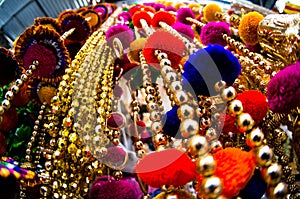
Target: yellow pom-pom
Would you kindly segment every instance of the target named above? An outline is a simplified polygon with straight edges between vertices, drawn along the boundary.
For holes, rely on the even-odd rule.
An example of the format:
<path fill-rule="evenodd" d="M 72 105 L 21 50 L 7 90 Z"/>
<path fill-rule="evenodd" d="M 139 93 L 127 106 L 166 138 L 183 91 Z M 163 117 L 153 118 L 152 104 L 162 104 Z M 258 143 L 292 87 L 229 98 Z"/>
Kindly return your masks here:
<path fill-rule="evenodd" d="M 56 92 L 56 88 L 49 86 L 43 86 L 45 87 L 41 87 L 38 92 L 38 97 L 39 99 L 42 103 L 45 102 L 48 104 L 51 104 L 51 100 L 54 96 Z"/>
<path fill-rule="evenodd" d="M 201 5 L 197 3 L 191 3 L 189 4 L 188 5 L 188 6 L 191 10 L 192 8 L 192 10 L 195 15 L 195 16 L 199 16 L 200 15 L 200 11 Z"/>
<path fill-rule="evenodd" d="M 204 19 L 208 22 L 214 21 L 218 21 L 218 19 L 215 15 L 216 12 L 222 12 L 222 8 L 217 4 L 209 4 L 205 6 L 203 10 L 203 15 Z"/>
<path fill-rule="evenodd" d="M 138 62 L 138 63 L 140 62 L 139 53 L 139 52 L 143 50 L 144 47 L 147 40 L 146 38 L 140 38 L 138 39 L 137 39 L 132 42 L 131 42 L 128 53 L 128 58 L 130 61 L 131 62 Z"/>
<path fill-rule="evenodd" d="M 175 4 L 174 7 L 176 10 L 177 10 L 183 7 L 187 7 L 186 6 L 183 2 L 179 2 Z"/>
<path fill-rule="evenodd" d="M 243 16 L 240 22 L 239 27 L 239 35 L 243 42 L 247 44 L 254 45 L 258 42 L 257 31 L 258 26 L 261 21 L 262 21 L 264 17 L 260 13 L 256 12 L 249 12 L 249 13 Z"/>

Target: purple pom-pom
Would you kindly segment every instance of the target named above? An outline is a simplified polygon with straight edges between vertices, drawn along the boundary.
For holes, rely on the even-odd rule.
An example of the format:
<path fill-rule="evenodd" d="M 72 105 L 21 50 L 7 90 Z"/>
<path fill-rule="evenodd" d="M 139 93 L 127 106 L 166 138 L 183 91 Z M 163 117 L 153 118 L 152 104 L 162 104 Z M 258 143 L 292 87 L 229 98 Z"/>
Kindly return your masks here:
<path fill-rule="evenodd" d="M 109 46 L 112 46 L 114 38 L 119 38 L 122 43 L 124 49 L 128 48 L 130 44 L 134 39 L 134 34 L 132 30 L 128 26 L 119 24 L 114 26 L 113 26 L 108 29 L 106 33 L 106 39 Z"/>
<path fill-rule="evenodd" d="M 177 114 L 178 106 L 174 106 L 171 110 L 167 111 L 165 115 L 164 114 L 162 118 L 163 128 L 163 133 L 167 135 L 172 137 L 181 138 L 181 134 L 179 132 L 180 122 L 181 122 Z"/>
<path fill-rule="evenodd" d="M 193 13 L 192 9 L 188 8 L 180 8 L 177 12 L 177 22 L 180 22 L 188 25 L 192 25 L 193 24 L 185 19 L 188 17 L 195 18 L 194 11 Z"/>
<path fill-rule="evenodd" d="M 183 35 L 181 36 L 183 36 L 190 40 L 191 41 L 193 41 L 194 37 L 194 32 L 190 26 L 179 22 L 175 23 L 172 27 L 177 31 Z"/>
<path fill-rule="evenodd" d="M 299 82 L 300 76 L 300 62 L 297 62 L 297 63 L 286 67 L 278 72 L 270 81 L 267 88 L 267 94 L 268 104 L 270 109 L 275 112 L 282 113 L 286 113 L 290 111 L 292 109 L 300 105 L 300 86 Z"/>
<path fill-rule="evenodd" d="M 119 199 L 132 199 L 141 198 L 143 194 L 141 190 L 140 189 L 138 184 L 134 178 L 130 178 L 128 177 L 120 179 L 122 180 L 116 181 L 113 177 L 109 176 L 103 176 L 101 177 L 96 179 L 93 184 L 91 190 L 89 198 L 92 199 L 114 199 L 112 198 Z"/>
<path fill-rule="evenodd" d="M 177 11 L 175 7 L 171 6 L 167 6 L 165 9 L 165 11 L 171 11 L 176 12 Z"/>
<path fill-rule="evenodd" d="M 188 91 L 197 95 L 213 96 L 217 94 L 214 88 L 216 83 L 221 80 L 225 81 L 228 86 L 231 86 L 240 73 L 241 69 L 241 66 L 237 58 L 229 51 L 224 48 L 224 47 L 217 44 L 209 45 L 205 48 L 199 50 L 190 56 L 184 66 L 183 81 L 183 85 L 184 89 Z"/>
<path fill-rule="evenodd" d="M 164 4 L 157 3 L 153 4 L 152 8 L 153 7 L 156 11 L 160 11 L 161 9 L 164 10 L 165 9 L 165 5 Z"/>
<path fill-rule="evenodd" d="M 228 45 L 227 44 L 222 35 L 225 34 L 230 35 L 230 33 L 229 24 L 225 22 L 209 22 L 203 27 L 201 31 L 200 38 L 202 42 L 204 45 L 213 44 L 218 44 L 224 46 Z"/>
<path fill-rule="evenodd" d="M 132 16 L 131 16 L 130 12 L 121 12 L 118 16 L 118 20 L 126 22 L 130 22 L 132 20 Z"/>

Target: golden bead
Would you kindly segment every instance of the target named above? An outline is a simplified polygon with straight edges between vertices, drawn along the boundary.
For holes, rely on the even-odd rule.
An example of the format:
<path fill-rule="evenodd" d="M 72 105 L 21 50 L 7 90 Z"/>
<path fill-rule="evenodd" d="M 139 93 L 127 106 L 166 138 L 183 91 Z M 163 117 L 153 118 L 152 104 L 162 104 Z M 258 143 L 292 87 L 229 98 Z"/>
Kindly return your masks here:
<path fill-rule="evenodd" d="M 6 99 L 2 101 L 2 106 L 4 110 L 8 110 L 11 106 L 11 102 L 10 104 L 9 100 Z"/>
<path fill-rule="evenodd" d="M 39 61 L 38 60 L 34 60 L 33 63 L 36 67 L 37 66 L 39 65 Z"/>
<path fill-rule="evenodd" d="M 260 128 L 256 128 L 254 129 L 248 134 L 247 134 L 246 138 L 247 136 L 247 145 L 251 147 L 258 147 L 262 145 L 264 139 L 264 135 Z"/>
<path fill-rule="evenodd" d="M 178 117 L 182 120 L 187 119 L 193 119 L 194 117 L 194 110 L 192 106 L 191 108 L 191 106 L 187 104 L 185 104 L 181 105 L 178 109 L 177 113 Z"/>
<path fill-rule="evenodd" d="M 275 185 L 279 182 L 280 182 L 282 174 L 282 166 L 276 163 L 272 163 L 274 164 L 271 164 L 268 168 L 263 171 L 263 176 L 267 184 L 274 185 Z"/>
<path fill-rule="evenodd" d="M 274 189 L 272 193 L 270 194 L 272 194 L 271 197 L 275 199 L 280 199 L 285 198 L 287 193 L 288 193 L 288 188 L 287 184 L 283 183 L 285 182 L 280 182 Z"/>
<path fill-rule="evenodd" d="M 224 89 L 221 93 L 221 97 L 227 102 L 228 102 L 236 98 L 236 93 L 235 89 L 231 86 L 229 87 Z"/>
<path fill-rule="evenodd" d="M 267 145 L 263 145 L 265 146 L 262 146 L 256 150 L 257 158 L 258 156 L 258 161 L 259 165 L 265 167 L 269 166 L 272 162 L 273 156 L 273 150 Z"/>
<path fill-rule="evenodd" d="M 114 171 L 113 174 L 114 179 L 117 181 L 119 181 L 123 176 L 123 175 L 122 171 Z"/>
<path fill-rule="evenodd" d="M 19 86 L 15 85 L 14 84 L 11 88 L 11 91 L 15 94 L 19 93 L 19 88 L 20 90 Z"/>
<path fill-rule="evenodd" d="M 161 72 L 163 76 L 164 76 L 170 72 L 173 72 L 173 70 L 171 66 L 165 65 L 164 67 L 163 65 Z"/>
<path fill-rule="evenodd" d="M 160 66 L 162 67 L 167 66 L 171 66 L 171 61 L 168 59 L 164 59 L 160 60 Z"/>
<path fill-rule="evenodd" d="M 178 77 L 176 73 L 174 72 L 170 72 L 166 74 L 165 79 L 167 83 L 172 83 L 170 82 L 178 81 Z"/>
<path fill-rule="evenodd" d="M 175 97 L 174 99 L 176 103 L 176 104 L 180 105 L 184 103 L 187 103 L 188 99 L 188 95 L 183 91 L 180 91 L 175 93 Z"/>
<path fill-rule="evenodd" d="M 243 106 L 241 101 L 239 100 L 233 100 L 233 102 L 232 100 L 228 106 L 228 110 L 227 108 L 229 115 L 231 115 L 233 117 L 237 117 L 235 116 L 240 115 L 243 111 Z"/>
<path fill-rule="evenodd" d="M 144 148 L 144 146 L 143 142 L 139 140 L 140 141 L 135 142 L 135 144 L 134 145 L 136 150 L 139 150 Z"/>
<path fill-rule="evenodd" d="M 7 91 L 5 95 L 5 98 L 10 101 L 13 100 L 14 96 L 14 93 L 11 91 Z"/>
<path fill-rule="evenodd" d="M 16 86 L 20 86 L 19 87 L 23 85 L 23 81 L 21 79 L 17 79 L 15 83 L 16 83 Z"/>
<path fill-rule="evenodd" d="M 189 139 L 188 148 L 189 146 L 188 150 L 193 157 L 201 156 L 207 153 L 209 149 L 209 146 L 207 141 L 205 137 L 200 135 L 195 135 Z"/>
<path fill-rule="evenodd" d="M 165 53 L 162 52 L 157 55 L 157 59 L 160 61 L 164 59 L 168 59 L 168 55 Z"/>
<path fill-rule="evenodd" d="M 211 198 L 215 198 L 219 196 L 221 193 L 223 188 L 222 185 L 221 180 L 217 177 L 213 176 L 205 179 L 204 180 L 201 186 L 203 193 L 207 196 Z"/>
<path fill-rule="evenodd" d="M 5 109 L 2 107 L 4 106 L 0 106 L 0 116 L 1 116 L 5 113 Z"/>
<path fill-rule="evenodd" d="M 161 132 L 162 130 L 162 126 L 161 122 L 153 122 L 151 126 L 151 130 L 155 133 Z"/>
<path fill-rule="evenodd" d="M 171 83 L 170 88 L 173 92 L 177 92 L 181 90 L 182 90 L 182 85 L 180 81 L 175 81 Z"/>
<path fill-rule="evenodd" d="M 28 76 L 26 74 L 22 74 L 21 76 L 21 80 L 25 82 L 28 81 Z"/>
<path fill-rule="evenodd" d="M 254 124 L 254 120 L 252 118 L 250 114 L 246 113 L 243 113 L 237 116 L 237 125 L 240 132 L 245 132 L 253 128 Z"/>
<path fill-rule="evenodd" d="M 206 177 L 213 175 L 214 171 L 216 167 L 216 163 L 212 155 L 206 155 L 203 157 L 201 157 L 196 160 L 196 164 L 198 173 L 204 175 Z"/>
<path fill-rule="evenodd" d="M 217 92 L 221 92 L 222 89 L 223 91 L 224 87 L 225 89 L 226 83 L 225 81 L 220 81 L 216 83 L 214 87 L 216 91 Z"/>
<path fill-rule="evenodd" d="M 181 121 L 180 128 L 181 135 L 183 138 L 187 138 L 193 135 L 196 135 L 198 133 L 199 129 L 199 125 L 197 121 L 191 119 L 187 119 L 182 122 Z"/>
<path fill-rule="evenodd" d="M 154 140 L 153 140 L 155 147 L 157 147 L 161 145 L 163 145 L 163 146 L 167 144 L 167 138 L 165 134 L 161 133 L 156 133 L 158 134 L 154 135 Z"/>
<path fill-rule="evenodd" d="M 25 73 L 27 76 L 31 76 L 33 74 L 32 70 L 26 70 Z"/>

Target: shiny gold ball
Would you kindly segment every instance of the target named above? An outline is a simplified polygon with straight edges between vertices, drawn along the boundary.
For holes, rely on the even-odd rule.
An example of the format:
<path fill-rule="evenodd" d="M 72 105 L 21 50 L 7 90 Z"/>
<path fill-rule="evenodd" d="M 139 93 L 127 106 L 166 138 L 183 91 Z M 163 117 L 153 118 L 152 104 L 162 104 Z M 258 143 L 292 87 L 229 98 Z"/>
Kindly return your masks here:
<path fill-rule="evenodd" d="M 33 63 L 36 67 L 37 66 L 39 65 L 39 61 L 38 60 L 34 60 Z"/>
<path fill-rule="evenodd" d="M 170 88 L 173 92 L 177 92 L 181 90 L 182 90 L 182 85 L 180 81 L 175 81 L 171 83 Z"/>
<path fill-rule="evenodd" d="M 151 126 L 151 130 L 155 133 L 161 132 L 162 130 L 162 126 L 161 122 L 153 122 Z"/>
<path fill-rule="evenodd" d="M 154 141 L 153 139 L 155 147 L 157 147 L 161 145 L 163 145 L 163 146 L 167 144 L 167 138 L 165 134 L 161 133 L 157 133 L 154 137 Z"/>
<path fill-rule="evenodd" d="M 162 67 L 167 66 L 171 66 L 171 61 L 168 59 L 161 59 L 160 62 L 160 66 Z"/>
<path fill-rule="evenodd" d="M 181 135 L 183 138 L 187 138 L 193 135 L 196 135 L 198 133 L 199 129 L 199 125 L 197 121 L 191 119 L 187 119 L 182 122 L 181 121 L 180 128 Z"/>
<path fill-rule="evenodd" d="M 32 64 L 34 65 L 30 65 L 29 68 L 31 70 L 35 70 L 36 69 L 36 65 Z"/>
<path fill-rule="evenodd" d="M 14 84 L 11 88 L 11 91 L 15 94 L 19 93 L 19 88 L 20 90 L 19 86 L 15 85 Z"/>
<path fill-rule="evenodd" d="M 5 95 L 5 98 L 10 101 L 13 100 L 14 96 L 14 93 L 11 91 L 7 91 Z"/>
<path fill-rule="evenodd" d="M 228 102 L 236 98 L 236 93 L 235 89 L 231 86 L 227 88 L 225 88 L 225 89 L 221 91 L 221 97 L 227 102 Z"/>
<path fill-rule="evenodd" d="M 23 85 L 23 81 L 21 79 L 17 79 L 15 83 L 16 83 L 16 86 L 22 86 Z"/>
<path fill-rule="evenodd" d="M 157 59 L 160 61 L 164 59 L 168 59 L 168 55 L 166 53 L 160 52 L 159 54 L 158 52 Z"/>
<path fill-rule="evenodd" d="M 287 184 L 283 183 L 285 182 L 280 182 L 274 189 L 272 195 L 273 198 L 276 199 L 280 199 L 285 198 L 287 193 L 288 193 L 288 188 Z"/>
<path fill-rule="evenodd" d="M 168 73 L 167 73 L 165 77 L 166 81 L 166 82 L 170 84 L 171 82 L 178 81 L 178 77 L 176 73 L 174 72 L 170 72 Z"/>
<path fill-rule="evenodd" d="M 216 167 L 216 163 L 212 155 L 206 155 L 203 157 L 201 157 L 196 160 L 196 164 L 198 173 L 199 173 L 206 177 L 213 175 L 214 171 Z"/>
<path fill-rule="evenodd" d="M 225 81 L 220 81 L 215 84 L 215 88 L 216 92 L 221 92 L 222 89 L 223 91 L 224 87 L 225 89 L 226 83 Z"/>
<path fill-rule="evenodd" d="M 263 167 L 267 167 L 268 166 L 272 163 L 273 155 L 274 154 L 272 149 L 267 145 L 265 145 L 258 148 L 256 154 L 257 152 L 258 161 L 259 165 Z"/>
<path fill-rule="evenodd" d="M 271 164 L 266 170 L 265 169 L 263 175 L 266 182 L 271 185 L 275 185 L 279 182 L 280 182 L 282 175 L 282 166 L 276 163 Z"/>
<path fill-rule="evenodd" d="M 25 82 L 28 81 L 28 76 L 26 74 L 22 74 L 21 76 L 21 80 Z"/>
<path fill-rule="evenodd" d="M 247 145 L 251 147 L 258 147 L 262 145 L 264 139 L 264 135 L 260 128 L 256 128 L 254 129 L 248 134 L 247 134 L 246 138 L 247 136 Z"/>
<path fill-rule="evenodd" d="M 123 175 L 122 171 L 114 171 L 113 174 L 114 179 L 117 181 L 119 181 L 122 177 L 123 179 Z"/>
<path fill-rule="evenodd" d="M 2 107 L 4 106 L 0 106 L 0 116 L 1 116 L 5 113 L 5 109 Z"/>
<path fill-rule="evenodd" d="M 25 71 L 26 75 L 31 76 L 33 74 L 32 70 L 28 69 L 30 70 L 27 70 Z"/>
<path fill-rule="evenodd" d="M 189 139 L 188 146 L 188 151 L 189 151 L 191 155 L 196 157 L 201 156 L 207 153 L 209 149 L 209 145 L 205 137 L 200 135 L 195 135 Z"/>
<path fill-rule="evenodd" d="M 204 180 L 201 186 L 203 193 L 207 196 L 211 198 L 215 198 L 221 195 L 222 189 L 223 189 L 221 181 L 218 177 L 213 176 L 205 179 Z"/>
<path fill-rule="evenodd" d="M 143 142 L 139 140 L 140 141 L 135 142 L 134 147 L 135 145 L 136 150 L 139 150 L 144 148 L 144 146 Z"/>
<path fill-rule="evenodd" d="M 165 65 L 164 67 L 163 65 L 161 72 L 163 76 L 167 76 L 165 75 L 171 72 L 173 72 L 173 68 L 171 66 L 167 65 Z"/>
<path fill-rule="evenodd" d="M 187 119 L 193 119 L 194 117 L 194 110 L 192 106 L 191 108 L 191 106 L 187 104 L 184 104 L 180 106 L 177 112 L 178 117 L 182 120 Z"/>
<path fill-rule="evenodd" d="M 230 116 L 235 117 L 241 114 L 242 112 L 243 114 L 243 106 L 241 101 L 239 100 L 234 100 L 232 101 L 231 101 L 229 105 L 227 110 L 228 110 L 229 115 L 232 115 Z"/>
<path fill-rule="evenodd" d="M 8 110 L 11 106 L 11 104 L 9 100 L 6 99 L 2 101 L 2 106 L 4 110 Z"/>
<path fill-rule="evenodd" d="M 241 113 L 243 114 L 238 115 L 237 120 L 237 124 L 238 128 L 240 131 L 241 132 L 245 132 L 253 128 L 254 124 L 254 120 L 252 118 L 250 114 L 246 113 Z"/>
<path fill-rule="evenodd" d="M 186 93 L 187 92 L 181 91 L 177 92 L 175 94 L 175 99 L 174 99 L 178 105 L 180 105 L 187 102 L 188 101 L 188 97 Z"/>

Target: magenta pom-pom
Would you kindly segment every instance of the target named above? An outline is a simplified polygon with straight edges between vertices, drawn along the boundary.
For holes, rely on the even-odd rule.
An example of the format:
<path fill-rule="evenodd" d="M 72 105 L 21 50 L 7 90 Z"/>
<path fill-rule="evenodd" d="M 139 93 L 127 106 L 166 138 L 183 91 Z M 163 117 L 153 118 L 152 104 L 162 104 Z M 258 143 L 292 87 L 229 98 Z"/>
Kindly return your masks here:
<path fill-rule="evenodd" d="M 175 23 L 172 27 L 178 32 L 182 34 L 181 35 L 187 38 L 188 40 L 193 41 L 194 37 L 194 32 L 190 26 L 179 22 Z"/>
<path fill-rule="evenodd" d="M 222 35 L 225 34 L 230 35 L 230 33 L 229 24 L 225 22 L 209 22 L 203 27 L 201 31 L 200 38 L 202 42 L 204 45 L 213 44 L 218 44 L 222 46 L 226 46 L 227 44 L 225 40 L 223 39 Z"/>
<path fill-rule="evenodd" d="M 126 22 L 130 22 L 132 19 L 132 17 L 130 13 L 128 12 L 121 12 L 118 16 L 118 20 Z"/>
<path fill-rule="evenodd" d="M 132 30 L 128 26 L 119 24 L 114 26 L 113 26 L 108 29 L 106 33 L 106 39 L 109 46 L 112 46 L 113 44 L 113 40 L 116 38 L 120 39 L 120 40 L 122 43 L 124 49 L 128 48 L 130 44 L 134 39 L 134 34 Z"/>
<path fill-rule="evenodd" d="M 180 8 L 177 12 L 177 22 L 183 23 L 188 25 L 192 25 L 192 23 L 186 20 L 187 17 L 194 18 L 195 18 L 194 11 L 193 13 L 192 9 L 188 8 Z"/>
<path fill-rule="evenodd" d="M 171 6 L 167 6 L 165 9 L 165 11 L 171 11 L 176 12 L 177 11 L 175 7 Z"/>
<path fill-rule="evenodd" d="M 282 113 L 287 113 L 292 109 L 300 105 L 300 86 L 299 82 L 300 76 L 300 62 L 297 62 L 297 63 L 286 67 L 278 72 L 270 81 L 267 88 L 267 94 L 268 104 L 270 109 L 275 112 Z"/>

